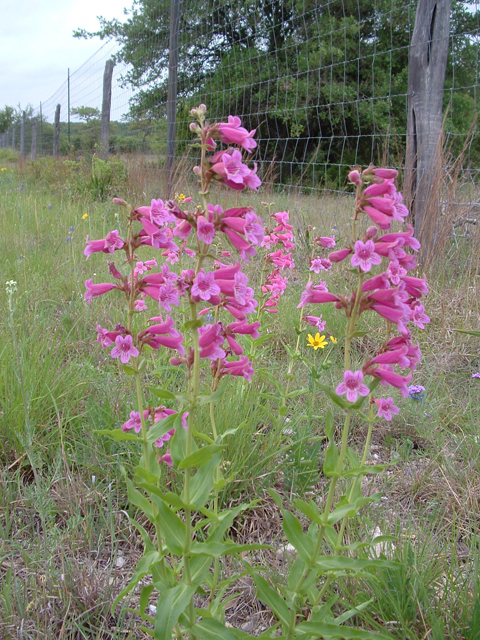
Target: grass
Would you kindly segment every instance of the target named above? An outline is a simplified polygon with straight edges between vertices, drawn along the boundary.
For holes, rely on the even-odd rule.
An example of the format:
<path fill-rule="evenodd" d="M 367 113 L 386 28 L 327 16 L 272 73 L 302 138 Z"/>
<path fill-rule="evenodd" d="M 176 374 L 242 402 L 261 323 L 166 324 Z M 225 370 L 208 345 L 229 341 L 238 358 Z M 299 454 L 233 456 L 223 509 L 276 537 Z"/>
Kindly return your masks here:
<path fill-rule="evenodd" d="M 98 436 L 95 430 L 117 428 L 129 414 L 134 396 L 129 381 L 95 341 L 95 327 L 123 320 L 112 295 L 88 305 L 83 302 L 84 281 L 95 273 L 95 282 L 108 280 L 105 255 L 94 254 L 87 263 L 83 257 L 84 237 L 101 238 L 112 228 L 123 229 L 114 206 L 88 189 L 88 165 L 83 183 L 62 168 L 52 164 L 40 171 L 30 164 L 19 166 L 6 157 L 0 177 L 0 280 L 18 282 L 11 315 L 3 283 L 0 292 L 2 342 L 0 348 L 0 638 L 144 638 L 126 604 L 111 616 L 110 603 L 128 580 L 143 549 L 125 514 L 131 512 L 119 467 L 133 468 L 138 454 L 133 446 L 111 442 Z M 380 423 L 375 432 L 370 460 L 389 464 L 383 474 L 366 483 L 365 491 L 381 490 L 384 497 L 379 505 L 367 508 L 360 523 L 349 525 L 351 536 L 367 536 L 377 528 L 396 537 L 395 548 L 383 550 L 404 564 L 401 573 L 379 572 L 371 582 L 341 585 L 341 603 L 374 599 L 367 613 L 358 614 L 364 626 L 388 628 L 396 639 L 459 637 L 468 640 L 480 637 L 480 604 L 478 600 L 478 514 L 480 510 L 480 381 L 470 376 L 480 370 L 480 341 L 453 329 L 479 329 L 480 308 L 477 237 L 446 241 L 446 259 L 428 273 L 431 291 L 426 305 L 433 322 L 417 337 L 425 356 L 414 381 L 427 389 L 423 403 L 394 395 L 402 411 L 389 423 Z M 323 416 L 328 405 L 322 394 L 313 395 L 307 367 L 297 361 L 290 389 L 310 389 L 306 394 L 292 397 L 284 414 L 271 374 L 284 387 L 288 361 L 282 342 L 293 346 L 297 338 L 292 327 L 299 296 L 307 278 L 308 224 L 317 228 L 317 234 L 347 236 L 349 197 L 283 194 L 236 195 L 229 196 L 231 206 L 250 204 L 267 217 L 262 200 L 275 201 L 275 210 L 290 210 L 297 237 L 296 268 L 289 277 L 290 284 L 277 315 L 270 317 L 267 330 L 272 336 L 257 362 L 258 373 L 251 385 L 230 383 L 224 401 L 215 406 L 218 432 L 240 426 L 228 440 L 223 474 L 233 479 L 220 496 L 223 502 L 237 503 L 259 497 L 262 507 L 235 523 L 234 535 L 245 540 L 268 540 L 276 549 L 262 557 L 274 577 L 284 575 L 275 551 L 284 545 L 279 517 L 265 493 L 272 485 L 288 498 L 299 494 L 321 499 L 326 480 L 320 472 L 323 455 Z M 109 186 L 110 193 L 142 205 L 163 194 L 157 169 L 146 160 L 126 164 L 127 184 Z M 323 379 L 334 385 L 341 375 L 343 325 L 328 304 L 322 310 L 328 331 L 340 340 Z M 251 607 L 251 585 L 243 584 L 244 599 L 226 612 L 235 626 L 262 618 L 266 613 Z M 180 389 L 181 377 L 166 370 L 167 356 L 160 356 L 147 384 Z M 365 313 L 364 324 L 372 333 L 358 341 L 354 357 L 360 362 L 371 349 L 381 323 Z M 347 290 L 348 273 L 340 268 L 332 274 L 329 287 L 336 291 Z M 363 425 L 355 425 L 352 444 L 363 442 Z M 252 264 L 250 276 L 258 284 L 259 273 Z M 302 339 L 301 356 L 312 358 Z"/>

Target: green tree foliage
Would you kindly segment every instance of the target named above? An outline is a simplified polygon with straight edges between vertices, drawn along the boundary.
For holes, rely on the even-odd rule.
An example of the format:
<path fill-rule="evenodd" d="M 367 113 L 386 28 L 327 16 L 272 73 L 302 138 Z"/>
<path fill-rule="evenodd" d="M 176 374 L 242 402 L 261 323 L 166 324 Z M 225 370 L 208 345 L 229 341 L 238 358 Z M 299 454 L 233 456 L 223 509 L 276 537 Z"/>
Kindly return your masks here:
<path fill-rule="evenodd" d="M 408 48 L 414 23 L 416 3 L 412 0 L 393 2 L 389 0 L 348 0 L 329 2 L 314 0 L 185 0 L 181 5 L 179 55 L 179 116 L 200 101 L 207 102 L 212 117 L 225 117 L 229 114 L 241 115 L 247 127 L 257 128 L 262 159 L 277 158 L 281 182 L 295 182 L 308 169 L 311 186 L 338 186 L 344 165 L 382 160 L 385 154 L 390 162 L 401 162 L 405 151 L 408 77 Z M 77 32 L 77 37 L 114 37 L 121 45 L 119 58 L 130 65 L 125 80 L 139 90 L 131 106 L 131 117 L 146 120 L 165 119 L 170 23 L 170 0 L 136 0 L 125 22 L 101 20 L 97 33 Z M 452 47 L 446 87 L 456 87 L 454 92 L 446 92 L 446 107 L 452 102 L 450 123 L 459 141 L 478 112 L 475 92 L 478 40 L 477 14 L 467 6 L 475 3 L 452 0 Z M 187 138 L 187 132 L 179 129 L 180 142 Z M 314 174 L 317 165 L 323 165 L 321 175 Z"/>
<path fill-rule="evenodd" d="M 15 108 L 5 105 L 4 109 L 0 109 L 0 133 L 3 133 L 7 131 L 9 127 L 13 124 L 15 116 Z"/>

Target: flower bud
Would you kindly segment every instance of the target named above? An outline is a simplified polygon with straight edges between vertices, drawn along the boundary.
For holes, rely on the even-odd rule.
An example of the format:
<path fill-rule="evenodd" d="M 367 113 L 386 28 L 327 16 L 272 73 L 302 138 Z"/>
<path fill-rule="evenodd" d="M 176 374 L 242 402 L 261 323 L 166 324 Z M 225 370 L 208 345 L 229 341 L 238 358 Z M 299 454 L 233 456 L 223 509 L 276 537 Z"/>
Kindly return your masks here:
<path fill-rule="evenodd" d="M 199 133 L 201 132 L 201 128 L 200 127 L 197 123 L 193 122 L 191 124 L 190 122 L 189 128 L 192 133 Z"/>
<path fill-rule="evenodd" d="M 348 178 L 350 182 L 358 186 L 362 184 L 361 176 L 358 170 L 354 169 L 356 170 L 352 170 L 348 175 Z"/>
<path fill-rule="evenodd" d="M 370 239 L 375 238 L 378 232 L 377 227 L 373 226 L 369 226 L 366 231 L 366 235 L 367 239 Z"/>
<path fill-rule="evenodd" d="M 183 357 L 171 357 L 169 361 L 170 365 L 175 366 L 179 366 L 187 362 L 187 359 Z"/>
<path fill-rule="evenodd" d="M 128 206 L 126 202 L 122 199 L 118 198 L 114 197 L 116 198 L 113 198 L 113 202 L 115 205 L 122 206 Z"/>

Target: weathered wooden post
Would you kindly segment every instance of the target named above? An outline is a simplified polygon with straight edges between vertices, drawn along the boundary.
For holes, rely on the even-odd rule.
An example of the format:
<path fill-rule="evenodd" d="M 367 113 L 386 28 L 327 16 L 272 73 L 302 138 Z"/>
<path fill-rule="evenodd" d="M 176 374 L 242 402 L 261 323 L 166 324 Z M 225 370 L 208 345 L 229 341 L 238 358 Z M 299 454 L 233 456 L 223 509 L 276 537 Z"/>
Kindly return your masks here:
<path fill-rule="evenodd" d="M 15 125 L 12 125 L 12 149 L 16 150 L 15 149 Z"/>
<path fill-rule="evenodd" d="M 22 113 L 22 117 L 20 125 L 20 154 L 22 159 L 26 158 L 25 157 L 25 134 L 26 114 L 24 110 Z"/>
<path fill-rule="evenodd" d="M 60 125 L 60 115 L 61 105 L 57 103 L 55 114 L 54 130 L 53 145 L 53 157 L 57 157 L 59 152 Z"/>
<path fill-rule="evenodd" d="M 408 97 L 406 169 L 405 173 L 407 204 L 410 208 L 415 228 L 415 235 L 421 239 L 426 255 L 430 252 L 435 241 L 435 229 L 438 223 L 436 216 L 440 216 L 440 200 L 434 219 L 428 210 L 432 211 L 433 200 L 435 193 L 440 194 L 434 182 L 439 180 L 442 138 L 443 93 L 448 52 L 451 0 L 418 0 L 416 17 L 409 55 L 409 74 Z"/>
<path fill-rule="evenodd" d="M 31 159 L 35 161 L 37 154 L 37 134 L 38 122 L 37 118 L 33 118 L 32 123 L 32 131 L 31 152 Z"/>
<path fill-rule="evenodd" d="M 109 140 L 111 99 L 112 79 L 114 64 L 113 60 L 110 59 L 106 61 L 103 80 L 103 97 L 101 123 L 101 156 L 104 160 L 108 156 L 109 150 Z"/>
<path fill-rule="evenodd" d="M 170 29 L 169 52 L 168 88 L 167 99 L 167 151 L 165 168 L 166 174 L 166 190 L 167 198 L 171 198 L 173 195 L 175 166 L 176 130 L 176 113 L 178 70 L 178 51 L 180 8 L 180 0 L 171 0 L 170 9 Z"/>

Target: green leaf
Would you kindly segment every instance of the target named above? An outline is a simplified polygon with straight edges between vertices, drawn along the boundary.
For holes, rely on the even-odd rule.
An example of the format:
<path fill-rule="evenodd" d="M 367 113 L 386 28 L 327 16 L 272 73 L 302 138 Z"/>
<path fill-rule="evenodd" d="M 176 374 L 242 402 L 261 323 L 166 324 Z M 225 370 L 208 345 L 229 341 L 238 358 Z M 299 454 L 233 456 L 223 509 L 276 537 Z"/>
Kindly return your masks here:
<path fill-rule="evenodd" d="M 141 558 L 137 564 L 135 572 L 127 586 L 118 594 L 113 603 L 111 609 L 112 614 L 113 614 L 117 605 L 139 582 L 144 576 L 150 573 L 153 565 L 161 561 L 161 557 L 158 552 L 158 551 L 154 550 L 148 552 Z"/>
<path fill-rule="evenodd" d="M 143 615 L 148 604 L 149 598 L 154 588 L 154 584 L 150 584 L 145 586 L 142 588 L 139 602 L 139 608 L 141 615 Z"/>
<path fill-rule="evenodd" d="M 148 388 L 153 394 L 159 398 L 166 399 L 172 399 L 172 400 L 176 398 L 175 394 L 167 390 L 153 387 L 148 387 Z"/>
<path fill-rule="evenodd" d="M 188 606 L 195 591 L 195 588 L 184 584 L 179 584 L 175 587 L 163 592 L 157 603 L 157 608 L 155 620 L 155 640 L 171 640 L 172 636 L 172 631 L 180 616 Z"/>
<path fill-rule="evenodd" d="M 469 335 L 476 337 L 480 337 L 480 331 L 468 330 L 462 330 L 454 329 L 456 332 Z"/>
<path fill-rule="evenodd" d="M 185 469 L 190 468 L 199 467 L 203 465 L 212 458 L 213 455 L 220 452 L 224 449 L 225 445 L 209 445 L 201 448 L 196 451 L 189 456 L 183 459 L 178 466 L 179 469 Z"/>
<path fill-rule="evenodd" d="M 354 332 L 351 337 L 363 337 L 369 333 L 369 330 L 358 330 Z"/>
<path fill-rule="evenodd" d="M 215 476 L 215 469 L 221 461 L 221 457 L 217 454 L 214 454 L 210 460 L 200 468 L 190 481 L 190 505 L 198 509 L 204 506 L 208 501 L 213 487 Z M 182 500 L 186 501 L 183 493 L 182 493 Z"/>
<path fill-rule="evenodd" d="M 143 481 L 149 484 L 155 486 L 159 478 L 153 473 L 145 468 L 146 467 L 138 466 L 134 468 L 134 478 L 137 482 L 139 486 Z"/>
<path fill-rule="evenodd" d="M 199 319 L 187 321 L 182 328 L 186 331 L 192 329 L 201 327 L 203 324 L 203 322 L 201 318 L 197 318 Z"/>
<path fill-rule="evenodd" d="M 156 522 L 152 506 L 148 499 L 137 490 L 130 479 L 126 478 L 127 488 L 127 493 L 129 501 L 135 506 L 139 508 L 152 523 Z"/>
<path fill-rule="evenodd" d="M 350 504 L 344 496 L 337 504 L 336 508 L 328 515 L 328 523 L 332 525 L 336 523 L 345 517 L 351 517 L 355 516 L 359 509 L 366 504 L 380 500 L 380 494 L 374 494 L 367 497 L 360 497 L 352 502 Z"/>
<path fill-rule="evenodd" d="M 124 371 L 127 375 L 133 375 L 137 373 L 138 373 L 138 371 L 137 369 L 127 365 L 122 365 L 122 367 Z"/>
<path fill-rule="evenodd" d="M 154 442 L 164 435 L 174 427 L 175 422 L 180 414 L 172 414 L 154 423 L 147 433 L 147 442 L 152 443 Z"/>
<path fill-rule="evenodd" d="M 198 401 L 200 405 L 203 405 L 211 402 L 215 402 L 219 400 L 223 395 L 229 383 L 229 379 L 227 375 L 221 382 L 215 392 L 207 396 L 199 396 Z"/>
<path fill-rule="evenodd" d="M 314 542 L 303 531 L 299 520 L 289 511 L 285 510 L 283 514 L 283 528 L 286 536 L 289 543 L 293 545 L 304 562 L 308 563 L 311 561 L 314 551 Z"/>
<path fill-rule="evenodd" d="M 181 414 L 176 414 L 176 419 L 174 423 L 175 433 L 170 442 L 170 451 L 173 462 L 177 467 L 183 461 L 186 456 L 187 442 L 187 430 L 182 427 Z M 193 442 L 192 443 L 192 449 L 197 449 Z"/>
<path fill-rule="evenodd" d="M 323 391 L 335 404 L 343 409 L 347 409 L 349 407 L 349 403 L 343 399 L 343 398 L 336 394 L 334 390 L 327 386 L 317 382 L 317 387 Z"/>
<path fill-rule="evenodd" d="M 199 556 L 193 557 L 190 562 L 190 569 L 192 585 L 197 586 L 204 582 L 205 577 L 208 572 L 213 561 L 213 557 L 200 555 Z"/>
<path fill-rule="evenodd" d="M 191 555 L 206 555 L 217 559 L 223 555 L 238 554 L 248 551 L 262 549 L 271 549 L 270 545 L 257 543 L 247 544 L 237 544 L 233 542 L 210 542 L 208 541 L 204 543 L 193 543 L 191 550 Z"/>
<path fill-rule="evenodd" d="M 369 559 L 361 559 L 342 556 L 322 556 L 318 558 L 316 565 L 319 570 L 323 572 L 332 571 L 349 571 L 355 573 L 371 567 L 376 568 L 398 569 L 401 565 L 398 563 L 385 560 L 380 560 L 375 558 Z"/>
<path fill-rule="evenodd" d="M 299 510 L 313 522 L 319 525 L 322 525 L 322 519 L 317 505 L 311 500 L 309 504 L 300 499 L 295 499 L 293 503 L 293 507 Z"/>
<path fill-rule="evenodd" d="M 237 640 L 237 636 L 227 627 L 216 619 L 210 618 L 203 618 L 201 621 L 196 623 L 191 630 L 192 635 L 198 636 L 206 640 Z"/>
<path fill-rule="evenodd" d="M 184 522 L 163 502 L 157 501 L 158 523 L 168 549 L 174 554 L 178 556 L 182 556 L 186 543 L 186 528 Z"/>
<path fill-rule="evenodd" d="M 325 476 L 330 477 L 339 477 L 339 473 L 336 471 L 339 457 L 339 453 L 338 448 L 334 442 L 332 441 L 326 451 L 323 466 L 323 472 Z"/>
<path fill-rule="evenodd" d="M 253 572 L 252 577 L 255 583 L 257 590 L 257 595 L 258 599 L 268 606 L 285 627 L 289 627 L 291 620 L 291 612 L 283 598 L 271 587 L 263 577 Z"/>
<path fill-rule="evenodd" d="M 309 621 L 300 623 L 296 628 L 296 633 L 301 634 L 307 634 L 310 636 L 314 635 L 331 639 L 356 640 L 392 640 L 393 636 L 353 628 L 320 622 Z"/>
<path fill-rule="evenodd" d="M 104 430 L 95 430 L 95 433 L 109 437 L 116 441 L 129 440 L 133 440 L 140 441 L 138 435 L 129 431 L 126 432 L 120 429 L 116 429 L 110 430 L 102 429 Z"/>
<path fill-rule="evenodd" d="M 284 397 L 288 398 L 292 398 L 301 395 L 303 395 L 309 392 L 309 389 L 307 388 L 302 388 L 290 392 Z"/>

